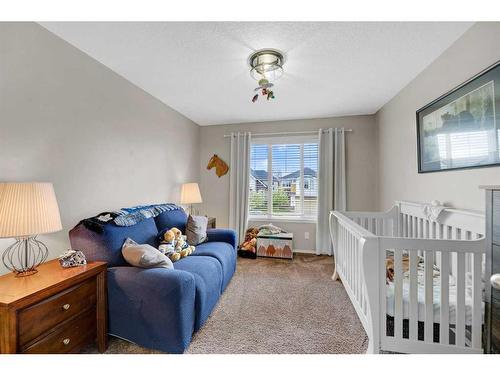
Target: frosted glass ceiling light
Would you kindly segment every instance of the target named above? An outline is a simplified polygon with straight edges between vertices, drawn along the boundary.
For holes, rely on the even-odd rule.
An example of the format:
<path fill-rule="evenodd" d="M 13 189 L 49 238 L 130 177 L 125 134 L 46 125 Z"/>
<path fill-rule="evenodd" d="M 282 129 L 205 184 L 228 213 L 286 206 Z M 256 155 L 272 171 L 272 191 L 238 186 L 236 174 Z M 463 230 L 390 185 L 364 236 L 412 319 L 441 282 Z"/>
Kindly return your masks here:
<path fill-rule="evenodd" d="M 271 82 L 276 80 L 283 75 L 283 69 L 284 57 L 282 53 L 276 50 L 272 49 L 263 49 L 253 53 L 249 58 L 249 64 L 251 68 L 250 73 L 252 77 L 258 81 L 264 78 Z"/>

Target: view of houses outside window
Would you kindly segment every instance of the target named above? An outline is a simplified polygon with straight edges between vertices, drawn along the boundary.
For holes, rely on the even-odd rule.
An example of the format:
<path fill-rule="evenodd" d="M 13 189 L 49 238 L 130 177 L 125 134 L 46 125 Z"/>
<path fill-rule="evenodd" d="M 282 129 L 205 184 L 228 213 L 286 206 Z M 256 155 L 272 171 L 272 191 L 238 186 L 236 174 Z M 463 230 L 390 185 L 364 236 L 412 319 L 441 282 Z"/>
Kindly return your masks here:
<path fill-rule="evenodd" d="M 253 144 L 251 150 L 249 188 L 249 213 L 251 217 L 287 217 L 315 219 L 317 212 L 318 190 L 318 143 L 305 143 L 281 144 Z"/>

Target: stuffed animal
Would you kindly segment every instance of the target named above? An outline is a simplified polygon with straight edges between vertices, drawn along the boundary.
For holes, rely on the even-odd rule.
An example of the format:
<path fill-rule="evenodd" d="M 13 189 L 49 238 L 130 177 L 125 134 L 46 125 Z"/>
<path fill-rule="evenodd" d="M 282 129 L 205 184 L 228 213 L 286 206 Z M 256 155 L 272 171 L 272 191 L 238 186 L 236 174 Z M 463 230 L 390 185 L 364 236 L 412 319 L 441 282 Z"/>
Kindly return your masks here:
<path fill-rule="evenodd" d="M 183 233 L 176 227 L 170 229 L 174 234 L 175 236 L 174 242 L 175 250 L 181 254 L 181 257 L 184 257 L 190 255 L 195 251 L 195 247 L 194 246 L 190 246 L 186 241 L 186 236 L 181 234 Z"/>
<path fill-rule="evenodd" d="M 162 242 L 159 247 L 158 250 L 164 254 L 168 257 L 169 257 L 172 262 L 176 262 L 178 260 L 182 257 L 181 253 L 177 252 L 175 246 L 175 235 L 174 231 L 170 230 L 169 230 L 164 233 Z"/>
<path fill-rule="evenodd" d="M 253 238 L 248 241 L 246 241 L 239 247 L 243 250 L 248 251 L 255 251 L 256 245 L 256 238 Z"/>
<path fill-rule="evenodd" d="M 238 255 L 248 258 L 256 258 L 256 243 L 257 239 L 256 238 L 259 232 L 259 228 L 254 228 L 250 227 L 252 228 L 248 228 L 245 234 L 245 239 L 243 243 L 239 246 Z"/>

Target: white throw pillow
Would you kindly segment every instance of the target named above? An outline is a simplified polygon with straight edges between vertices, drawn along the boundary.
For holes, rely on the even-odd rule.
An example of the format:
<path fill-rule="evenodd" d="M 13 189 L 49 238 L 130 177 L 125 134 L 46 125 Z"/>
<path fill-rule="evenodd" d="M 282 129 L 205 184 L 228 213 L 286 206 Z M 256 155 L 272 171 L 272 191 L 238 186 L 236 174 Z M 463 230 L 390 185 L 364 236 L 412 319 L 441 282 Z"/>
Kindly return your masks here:
<path fill-rule="evenodd" d="M 122 247 L 122 253 L 125 259 L 130 265 L 143 268 L 168 268 L 173 269 L 174 267 L 172 262 L 170 259 L 155 248 L 148 244 L 138 244 L 130 238 L 127 238 Z"/>

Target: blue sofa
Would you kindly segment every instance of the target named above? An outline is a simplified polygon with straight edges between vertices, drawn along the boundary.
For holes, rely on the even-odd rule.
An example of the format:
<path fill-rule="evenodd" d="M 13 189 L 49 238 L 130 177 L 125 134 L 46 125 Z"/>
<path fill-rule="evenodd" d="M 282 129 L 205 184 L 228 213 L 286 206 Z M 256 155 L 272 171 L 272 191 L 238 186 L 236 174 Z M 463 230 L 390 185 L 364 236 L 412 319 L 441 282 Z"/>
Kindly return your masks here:
<path fill-rule="evenodd" d="M 208 241 L 197 246 L 193 254 L 174 263 L 174 269 L 155 268 L 151 269 L 143 269 L 129 266 L 121 254 L 121 248 L 124 241 L 128 237 L 139 243 L 147 243 L 157 248 L 159 232 L 175 226 L 184 232 L 187 219 L 186 214 L 181 208 L 164 212 L 153 218 L 146 219 L 132 226 L 123 227 L 110 223 L 103 225 L 100 231 L 91 230 L 81 223 L 68 232 L 72 248 L 83 251 L 89 261 L 108 261 L 107 283 L 108 287 L 108 300 L 109 334 L 122 338 L 148 348 L 155 349 L 171 353 L 182 353 L 188 347 L 193 333 L 201 328 L 215 306 L 220 296 L 227 286 L 235 272 L 237 239 L 235 231 L 226 229 L 211 229 L 207 231 Z"/>

